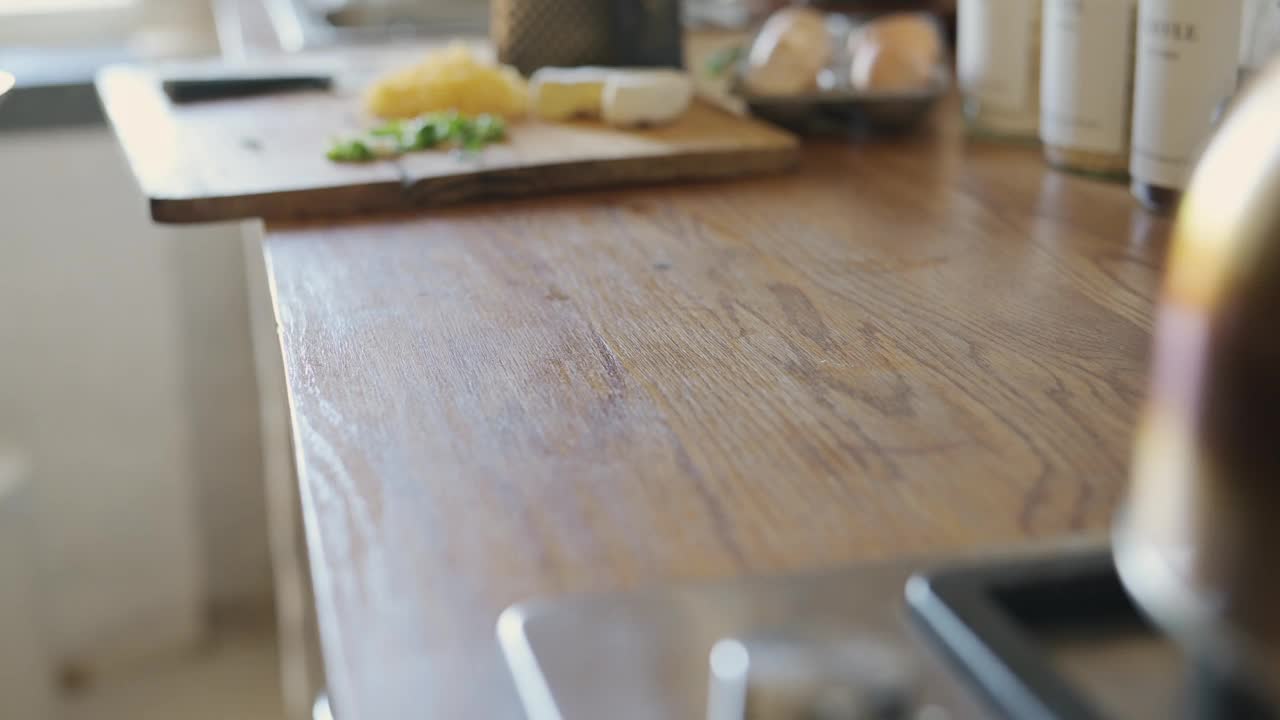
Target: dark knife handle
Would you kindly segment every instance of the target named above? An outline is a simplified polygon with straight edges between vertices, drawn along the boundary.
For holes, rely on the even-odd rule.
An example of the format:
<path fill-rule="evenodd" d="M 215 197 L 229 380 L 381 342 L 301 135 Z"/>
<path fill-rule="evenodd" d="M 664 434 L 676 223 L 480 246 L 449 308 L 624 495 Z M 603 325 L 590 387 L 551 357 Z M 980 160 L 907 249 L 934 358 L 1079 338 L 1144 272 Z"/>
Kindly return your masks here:
<path fill-rule="evenodd" d="M 331 77 L 319 75 L 279 75 L 275 76 L 241 76 L 165 79 L 162 83 L 163 90 L 174 103 L 184 103 L 223 99 L 254 95 L 306 90 L 329 90 L 333 82 Z"/>

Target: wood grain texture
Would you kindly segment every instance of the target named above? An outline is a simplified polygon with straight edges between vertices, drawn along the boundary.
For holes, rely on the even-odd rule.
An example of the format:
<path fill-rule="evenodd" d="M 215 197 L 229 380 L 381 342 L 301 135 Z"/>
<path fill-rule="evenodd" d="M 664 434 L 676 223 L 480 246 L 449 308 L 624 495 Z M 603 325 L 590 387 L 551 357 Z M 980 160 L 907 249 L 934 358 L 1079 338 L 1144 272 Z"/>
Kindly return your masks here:
<path fill-rule="evenodd" d="M 328 675 L 339 718 L 518 717 L 518 703 L 493 637 L 493 622 L 505 605 L 537 595 L 825 568 L 871 559 L 973 548 L 1105 527 L 1124 484 L 1132 423 L 1144 386 L 1152 306 L 1167 228 L 1133 208 L 1125 189 L 1048 172 L 1034 150 L 965 144 L 954 122 L 945 122 L 936 137 L 871 145 L 812 145 L 797 175 L 718 185 L 647 189 L 488 205 L 337 225 L 270 225 L 265 243 L 279 316 Z"/>
<path fill-rule="evenodd" d="M 402 51 L 362 54 L 346 52 L 327 61 L 347 77 L 335 92 L 300 92 L 179 105 L 171 104 L 160 89 L 156 72 L 173 72 L 126 66 L 107 68 L 97 81 L 103 104 L 151 208 L 152 217 L 159 222 L 188 223 L 259 217 L 274 220 L 348 216 L 357 213 L 440 206 L 483 198 L 505 198 L 588 188 L 732 177 L 781 171 L 794 166 L 800 157 L 794 136 L 755 120 L 737 117 L 698 102 L 682 120 L 668 127 L 628 131 L 591 123 L 546 124 L 531 122 L 512 124 L 508 140 L 472 157 L 446 151 L 415 153 L 399 159 L 366 164 L 336 164 L 324 158 L 331 139 L 373 125 L 362 113 L 357 89 L 381 69 L 418 59 Z M 326 66 L 324 57 L 284 61 L 302 67 Z"/>

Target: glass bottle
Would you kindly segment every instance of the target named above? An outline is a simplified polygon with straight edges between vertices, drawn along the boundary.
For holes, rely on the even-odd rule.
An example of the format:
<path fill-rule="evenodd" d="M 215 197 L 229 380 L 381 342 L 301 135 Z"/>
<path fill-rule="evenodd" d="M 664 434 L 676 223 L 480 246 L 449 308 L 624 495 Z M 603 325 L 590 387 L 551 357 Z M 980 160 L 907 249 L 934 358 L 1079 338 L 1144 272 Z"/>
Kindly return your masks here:
<path fill-rule="evenodd" d="M 1010 139 L 1036 140 L 1038 134 L 1040 83 L 1041 0 L 959 0 L 957 16 L 957 68 L 965 115 L 972 130 L 980 134 Z"/>
<path fill-rule="evenodd" d="M 1128 173 L 1135 45 L 1136 0 L 1044 0 L 1043 21 L 1040 135 L 1046 159 L 1053 166 L 1068 170 L 1107 177 L 1124 177 Z"/>
<path fill-rule="evenodd" d="M 1130 169 L 1133 195 L 1145 206 L 1157 212 L 1169 212 L 1177 205 L 1201 150 L 1209 138 L 1220 113 L 1236 89 L 1241 30 L 1242 0 L 1140 0 L 1139 10 L 1132 146 Z"/>

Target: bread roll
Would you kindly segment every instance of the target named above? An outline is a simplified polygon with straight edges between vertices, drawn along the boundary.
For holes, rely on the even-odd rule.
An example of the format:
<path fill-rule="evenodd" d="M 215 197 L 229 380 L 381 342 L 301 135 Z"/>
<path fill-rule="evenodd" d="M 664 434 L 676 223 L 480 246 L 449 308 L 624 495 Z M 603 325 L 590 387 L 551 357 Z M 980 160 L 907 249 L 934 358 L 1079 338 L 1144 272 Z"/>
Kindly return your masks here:
<path fill-rule="evenodd" d="M 750 92 L 761 95 L 785 95 L 805 93 L 816 89 L 819 74 L 831 60 L 832 50 L 824 15 L 820 12 L 807 8 L 787 8 L 772 15 L 763 26 L 748 54 L 746 85 Z"/>

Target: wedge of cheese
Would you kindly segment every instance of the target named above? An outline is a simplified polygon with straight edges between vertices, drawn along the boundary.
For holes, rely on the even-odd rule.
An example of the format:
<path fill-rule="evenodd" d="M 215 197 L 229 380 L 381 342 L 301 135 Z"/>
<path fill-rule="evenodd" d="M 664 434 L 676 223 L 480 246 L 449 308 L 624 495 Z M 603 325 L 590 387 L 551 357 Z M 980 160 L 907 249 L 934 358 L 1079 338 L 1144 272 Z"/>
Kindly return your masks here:
<path fill-rule="evenodd" d="M 576 117 L 599 118 L 602 112 L 602 103 L 606 81 L 611 71 L 598 67 L 556 68 L 548 67 L 536 71 L 531 77 L 530 86 L 531 104 L 534 114 L 541 119 L 552 121 L 565 121 Z"/>
<path fill-rule="evenodd" d="M 531 106 L 534 114 L 540 119 L 556 122 L 579 118 L 602 119 L 611 124 L 623 127 L 666 124 L 676 120 L 686 112 L 693 98 L 693 84 L 685 73 L 672 70 L 620 69 L 583 67 L 579 68 L 543 68 L 533 74 L 530 85 Z"/>
<path fill-rule="evenodd" d="M 672 70 L 629 70 L 609 73 L 605 84 L 602 105 L 602 118 L 610 124 L 624 127 L 667 124 L 678 119 L 688 110 L 693 98 L 693 85 L 687 74 Z"/>

